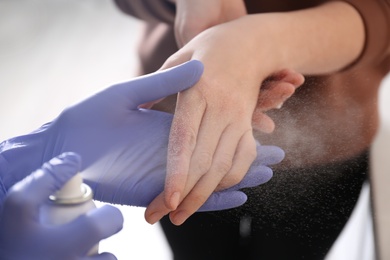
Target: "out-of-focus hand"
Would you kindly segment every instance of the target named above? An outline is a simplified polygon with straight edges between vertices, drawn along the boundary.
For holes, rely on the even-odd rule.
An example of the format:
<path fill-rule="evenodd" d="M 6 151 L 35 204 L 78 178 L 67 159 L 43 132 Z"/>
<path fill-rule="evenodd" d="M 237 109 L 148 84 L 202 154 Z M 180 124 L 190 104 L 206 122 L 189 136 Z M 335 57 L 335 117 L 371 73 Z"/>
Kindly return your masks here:
<path fill-rule="evenodd" d="M 62 225 L 50 226 L 39 223 L 39 210 L 41 206 L 48 202 L 49 195 L 53 194 L 58 190 L 72 177 L 78 172 L 80 165 L 80 157 L 72 152 L 57 157 L 44 164 L 41 168 L 13 186 L 9 191 L 5 200 L 0 220 L 0 258 L 6 260 L 43 260 L 56 259 L 60 260 L 77 259 L 116 259 L 114 255 L 107 253 L 87 257 L 89 250 L 101 240 L 110 237 L 122 229 L 123 223 L 123 216 L 117 208 L 107 205 L 87 213 L 72 221 Z"/>
<path fill-rule="evenodd" d="M 205 71 L 200 80 L 194 87 L 178 94 L 175 114 L 171 129 L 168 148 L 167 177 L 163 196 L 165 205 L 161 205 L 161 200 L 152 203 L 148 208 L 148 212 L 158 212 L 165 207 L 171 211 L 171 220 L 175 223 L 180 223 L 199 208 L 205 200 L 217 187 L 221 189 L 230 187 L 241 181 L 256 156 L 256 143 L 253 136 L 252 119 L 259 95 L 260 87 L 265 79 L 281 70 L 272 64 L 268 50 L 259 47 L 259 43 L 253 37 L 251 30 L 243 30 L 247 25 L 248 15 L 238 19 L 205 30 L 168 59 L 163 68 L 169 67 L 190 59 L 201 60 L 205 67 Z M 183 211 L 181 205 L 186 205 Z"/>
<path fill-rule="evenodd" d="M 229 21 L 233 20 L 246 14 L 245 2 L 241 0 L 198 0 L 194 1 L 184 0 L 176 0 L 175 32 L 175 35 L 177 43 L 180 48 L 201 32 L 213 26 Z"/>

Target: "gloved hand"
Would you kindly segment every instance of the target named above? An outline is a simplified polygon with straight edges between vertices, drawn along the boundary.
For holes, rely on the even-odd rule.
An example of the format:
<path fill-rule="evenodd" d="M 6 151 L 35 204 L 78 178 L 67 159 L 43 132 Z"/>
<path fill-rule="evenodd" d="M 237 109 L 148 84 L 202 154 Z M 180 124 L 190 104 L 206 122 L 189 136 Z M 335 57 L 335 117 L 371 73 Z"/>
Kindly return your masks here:
<path fill-rule="evenodd" d="M 159 99 L 190 87 L 197 82 L 203 72 L 203 65 L 199 62 L 194 60 L 169 70 L 155 73 L 134 79 L 130 81 L 112 86 L 81 102 L 63 111 L 58 118 L 30 134 L 14 138 L 0 144 L 0 169 L 1 179 L 6 189 L 32 171 L 45 161 L 66 151 L 71 151 L 79 154 L 83 159 L 81 169 L 84 180 L 94 190 L 94 199 L 105 202 L 138 206 L 147 206 L 164 188 L 165 179 L 168 137 L 173 115 L 163 112 L 137 108 L 140 104 Z M 213 195 L 203 209 L 216 210 L 235 207 L 245 203 L 246 197 L 242 193 L 230 190 Z M 264 174 L 269 180 L 269 169 L 262 166 L 253 168 L 253 172 L 247 182 L 258 183 L 258 178 L 262 179 Z M 284 155 L 282 150 L 278 149 L 278 153 L 274 157 L 275 162 L 281 161 Z M 1 171 L 3 157 L 3 170 Z"/>
<path fill-rule="evenodd" d="M 221 191 L 215 192 L 213 194 L 207 201 L 198 211 L 209 211 L 214 210 L 215 206 L 213 205 L 223 205 L 226 200 L 236 199 L 237 206 L 242 205 L 247 199 L 247 195 L 239 189 L 254 187 L 263 184 L 267 182 L 271 179 L 273 175 L 273 170 L 268 166 L 271 166 L 281 162 L 284 157 L 284 151 L 276 146 L 261 145 L 257 142 L 257 153 L 258 155 L 256 159 L 252 164 L 248 172 L 240 183 L 229 188 Z"/>
<path fill-rule="evenodd" d="M 8 192 L 1 215 L 0 224 L 0 259 L 9 260 L 49 260 L 56 259 L 60 260 L 79 259 L 97 259 L 93 257 L 86 257 L 89 250 L 101 240 L 109 237 L 121 230 L 123 225 L 123 216 L 117 208 L 109 205 L 105 205 L 63 225 L 49 226 L 39 223 L 39 207 L 48 202 L 49 195 L 53 194 L 59 189 L 73 176 L 78 172 L 80 164 L 80 157 L 73 153 L 68 153 L 55 158 L 44 164 L 41 168 L 13 186 Z M 98 259 L 117 259 L 109 253 L 100 253 Z"/>

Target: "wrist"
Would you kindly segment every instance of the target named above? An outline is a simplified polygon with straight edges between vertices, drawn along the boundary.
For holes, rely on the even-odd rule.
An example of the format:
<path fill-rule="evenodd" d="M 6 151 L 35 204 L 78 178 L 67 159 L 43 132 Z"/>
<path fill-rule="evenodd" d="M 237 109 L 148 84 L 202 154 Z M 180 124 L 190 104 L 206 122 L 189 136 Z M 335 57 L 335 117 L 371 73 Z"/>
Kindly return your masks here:
<path fill-rule="evenodd" d="M 250 60 L 254 62 L 248 68 L 253 66 L 260 78 L 262 80 L 274 73 L 288 67 L 286 63 L 287 57 L 284 44 L 281 39 L 281 37 L 277 31 L 275 31 L 276 27 L 274 23 L 274 16 L 268 16 L 268 14 L 250 14 L 238 19 L 235 21 L 238 34 L 237 38 L 242 39 L 241 46 L 249 51 L 243 52 L 250 56 Z M 241 28 L 247 28 L 244 30 Z"/>

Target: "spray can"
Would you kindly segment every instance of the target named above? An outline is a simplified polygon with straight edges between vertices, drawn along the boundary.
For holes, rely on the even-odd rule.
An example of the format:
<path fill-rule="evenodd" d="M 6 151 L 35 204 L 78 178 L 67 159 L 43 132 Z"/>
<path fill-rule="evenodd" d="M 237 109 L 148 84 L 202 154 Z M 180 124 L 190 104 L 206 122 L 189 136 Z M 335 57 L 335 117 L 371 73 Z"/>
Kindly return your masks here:
<path fill-rule="evenodd" d="M 96 205 L 93 201 L 93 191 L 88 185 L 84 183 L 80 174 L 77 174 L 69 180 L 59 191 L 49 197 L 49 203 L 45 204 L 40 210 L 40 221 L 45 224 L 52 225 L 59 225 L 64 224 L 73 220 L 79 216 L 86 213 L 91 210 L 95 209 Z M 89 251 L 88 255 L 93 255 L 98 254 L 98 243 Z"/>

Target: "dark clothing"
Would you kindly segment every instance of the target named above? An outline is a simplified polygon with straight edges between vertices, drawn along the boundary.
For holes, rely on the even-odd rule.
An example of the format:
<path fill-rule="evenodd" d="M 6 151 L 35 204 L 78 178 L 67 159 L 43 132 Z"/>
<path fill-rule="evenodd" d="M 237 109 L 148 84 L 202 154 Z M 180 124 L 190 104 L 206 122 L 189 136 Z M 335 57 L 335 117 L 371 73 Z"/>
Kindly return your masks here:
<path fill-rule="evenodd" d="M 202 213 L 197 213 L 192 216 L 181 226 L 172 225 L 167 217 L 160 221 L 175 256 L 174 260 L 243 259 L 286 259 L 290 260 L 299 259 L 323 259 L 341 231 L 351 214 L 359 195 L 362 185 L 368 174 L 368 153 L 362 155 L 349 161 L 308 169 L 298 169 L 291 171 L 275 172 L 273 178 L 267 183 L 244 191 L 248 194 L 248 201 L 242 206 L 235 209 L 216 212 Z"/>

